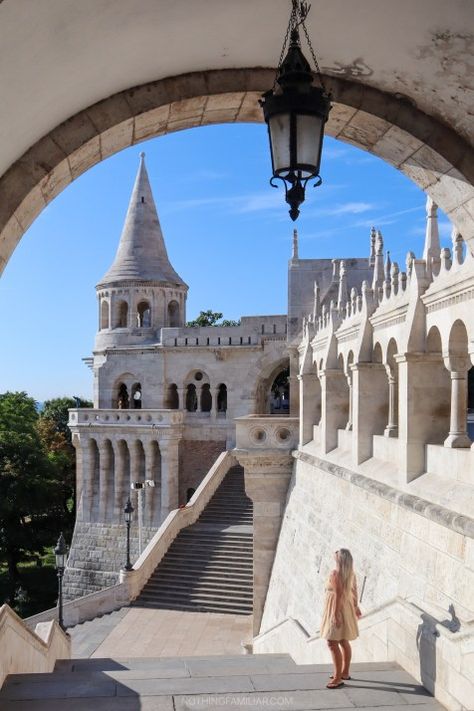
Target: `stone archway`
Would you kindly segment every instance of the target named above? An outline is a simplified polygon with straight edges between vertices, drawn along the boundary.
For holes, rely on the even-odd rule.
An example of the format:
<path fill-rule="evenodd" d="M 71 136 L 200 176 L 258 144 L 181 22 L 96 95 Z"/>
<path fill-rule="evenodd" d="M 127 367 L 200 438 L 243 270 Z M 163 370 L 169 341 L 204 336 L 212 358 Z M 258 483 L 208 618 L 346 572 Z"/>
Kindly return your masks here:
<path fill-rule="evenodd" d="M 263 119 L 257 103 L 261 93 L 273 84 L 274 70 L 257 68 L 202 71 L 168 78 L 122 91 L 85 109 L 58 126 L 32 146 L 0 179 L 0 274 L 23 234 L 43 208 L 71 182 L 88 169 L 121 149 L 166 133 L 207 124 L 233 122 L 258 122 Z M 328 76 L 325 81 L 333 96 L 333 106 L 327 128 L 327 134 L 371 152 L 400 170 L 431 196 L 455 224 L 474 253 L 474 152 L 469 143 L 453 130 L 417 108 L 406 98 L 386 93 L 359 82 Z"/>

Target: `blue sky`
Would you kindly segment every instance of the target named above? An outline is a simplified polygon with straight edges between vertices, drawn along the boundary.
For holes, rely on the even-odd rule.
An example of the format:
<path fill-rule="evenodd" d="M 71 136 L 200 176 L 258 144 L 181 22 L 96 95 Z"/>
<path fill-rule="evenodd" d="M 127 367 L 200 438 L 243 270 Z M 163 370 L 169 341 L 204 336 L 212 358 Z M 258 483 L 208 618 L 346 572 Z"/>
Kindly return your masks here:
<path fill-rule="evenodd" d="M 145 150 L 147 166 L 171 263 L 189 286 L 187 316 L 189 320 L 208 308 L 223 312 L 225 317 L 286 313 L 287 263 L 291 253 L 293 224 L 289 218 L 283 192 L 269 187 L 270 162 L 266 128 L 262 125 L 235 125 L 201 127 L 165 136 L 128 149 L 104 161 L 76 180 L 43 211 L 22 239 L 0 279 L 0 320 L 4 337 L 1 359 L 0 390 L 25 390 L 39 401 L 62 395 L 92 396 L 92 373 L 80 359 L 91 354 L 97 323 L 95 285 L 113 261 L 138 164 L 139 151 Z M 403 268 L 408 248 L 421 257 L 425 224 L 425 194 L 393 167 L 351 146 L 327 137 L 324 144 L 322 167 L 323 185 L 315 190 L 310 187 L 297 224 L 301 258 L 368 256 L 370 225 L 380 228 L 392 257 Z M 440 230 L 443 244 L 449 244 L 450 224 L 440 212 Z"/>

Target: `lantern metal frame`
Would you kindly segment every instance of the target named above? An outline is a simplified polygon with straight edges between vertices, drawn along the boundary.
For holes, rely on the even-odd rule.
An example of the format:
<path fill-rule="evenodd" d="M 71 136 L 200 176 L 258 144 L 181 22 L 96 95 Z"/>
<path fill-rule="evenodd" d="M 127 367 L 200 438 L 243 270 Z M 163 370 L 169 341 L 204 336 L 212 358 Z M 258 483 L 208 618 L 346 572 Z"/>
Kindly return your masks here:
<path fill-rule="evenodd" d="M 56 546 L 54 550 L 56 567 L 58 580 L 58 623 L 62 630 L 66 630 L 63 617 L 63 578 L 65 569 L 67 562 L 68 547 L 67 546 L 62 532 L 61 532 Z"/>
<path fill-rule="evenodd" d="M 305 22 L 311 6 L 299 0 L 292 0 L 292 9 L 281 53 L 274 84 L 271 90 L 264 93 L 260 101 L 268 129 L 270 143 L 273 173 L 270 183 L 273 187 L 277 187 L 276 181 L 282 181 L 285 188 L 285 198 L 290 207 L 289 213 L 292 220 L 296 220 L 300 213 L 299 206 L 304 202 L 307 183 L 315 179 L 315 187 L 321 185 L 322 179 L 319 173 L 324 133 L 324 126 L 331 108 L 331 98 L 324 85 L 316 56 L 309 38 Z M 319 144 L 317 148 L 316 159 L 313 163 L 298 162 L 298 116 L 312 117 L 320 120 Z M 289 163 L 283 169 L 277 167 L 270 123 L 279 115 L 289 117 Z M 301 25 L 312 56 L 316 71 L 313 74 L 309 63 L 302 52 L 299 31 Z M 312 84 L 315 77 L 319 80 L 319 87 Z M 289 41 L 286 57 L 285 52 Z"/>
<path fill-rule="evenodd" d="M 133 569 L 131 562 L 130 555 L 130 528 L 134 510 L 129 496 L 123 511 L 126 525 L 126 561 L 125 570 L 129 571 Z"/>

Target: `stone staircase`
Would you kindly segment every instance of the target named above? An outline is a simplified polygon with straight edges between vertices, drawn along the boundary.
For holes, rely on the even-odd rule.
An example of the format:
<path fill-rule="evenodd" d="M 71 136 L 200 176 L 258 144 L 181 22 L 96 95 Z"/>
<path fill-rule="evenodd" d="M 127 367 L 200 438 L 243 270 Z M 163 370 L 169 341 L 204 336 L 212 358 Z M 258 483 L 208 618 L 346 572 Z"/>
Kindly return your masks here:
<path fill-rule="evenodd" d="M 100 658 L 64 660 L 57 662 L 54 672 L 8 676 L 0 692 L 0 710 L 5 711 L 155 711 L 185 711 L 198 708 L 223 709 L 249 707 L 253 708 L 266 707 L 287 711 L 319 710 L 360 708 L 369 710 L 406 711 L 420 709 L 424 711 L 442 711 L 442 707 L 413 678 L 394 663 L 353 664 L 352 680 L 336 691 L 325 689 L 331 667 L 326 665 L 299 665 L 287 654 L 263 654 L 259 655 L 209 656 L 154 658 Z"/>
<path fill-rule="evenodd" d="M 253 590 L 252 584 L 253 566 L 253 554 L 252 501 L 245 495 L 243 469 L 236 465 L 230 469 L 196 523 L 183 529 L 176 538 L 135 602 L 134 606 L 207 612 L 226 612 L 234 614 L 251 614 Z"/>

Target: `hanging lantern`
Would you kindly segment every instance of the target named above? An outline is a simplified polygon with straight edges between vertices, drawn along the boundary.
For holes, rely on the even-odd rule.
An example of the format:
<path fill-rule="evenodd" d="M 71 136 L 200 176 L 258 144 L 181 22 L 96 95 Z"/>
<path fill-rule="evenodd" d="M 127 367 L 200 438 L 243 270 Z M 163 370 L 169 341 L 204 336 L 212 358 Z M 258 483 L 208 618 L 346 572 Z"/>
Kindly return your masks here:
<path fill-rule="evenodd" d="M 305 24 L 305 20 L 310 8 L 307 3 L 292 0 L 292 11 L 281 55 L 283 58 L 289 36 L 289 47 L 285 58 L 280 60 L 273 88 L 265 93 L 260 101 L 269 133 L 273 175 L 269 183 L 276 188 L 275 180 L 280 180 L 284 182 L 286 202 L 290 205 L 289 213 L 292 220 L 296 220 L 300 213 L 299 206 L 304 202 L 306 185 L 312 178 L 316 180 L 315 187 L 321 184 L 322 180 L 319 175 L 324 129 L 330 109 L 330 97 L 324 88 L 317 60 L 312 47 Z M 314 76 L 310 66 L 301 49 L 299 29 L 302 25 L 315 65 L 316 73 L 320 86 L 313 85 Z"/>

